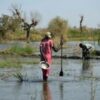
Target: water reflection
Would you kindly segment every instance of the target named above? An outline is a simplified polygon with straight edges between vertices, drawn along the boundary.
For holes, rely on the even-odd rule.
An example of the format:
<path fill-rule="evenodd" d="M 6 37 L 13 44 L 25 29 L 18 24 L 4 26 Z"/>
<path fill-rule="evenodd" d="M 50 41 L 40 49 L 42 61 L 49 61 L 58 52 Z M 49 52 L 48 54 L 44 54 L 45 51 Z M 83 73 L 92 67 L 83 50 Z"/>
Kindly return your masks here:
<path fill-rule="evenodd" d="M 83 60 L 82 70 L 84 71 L 89 70 L 90 66 L 90 60 Z"/>
<path fill-rule="evenodd" d="M 91 100 L 95 100 L 96 90 L 96 83 L 94 82 L 96 82 L 93 78 L 91 81 Z"/>
<path fill-rule="evenodd" d="M 59 86 L 60 90 L 60 100 L 63 100 L 63 94 L 64 96 L 63 89 L 63 83 L 61 82 Z"/>
<path fill-rule="evenodd" d="M 14 97 L 12 98 L 15 98 L 15 100 L 19 100 L 21 95 L 21 92 L 23 85 L 21 82 L 18 82 L 14 85 L 12 93 Z M 9 98 L 8 99 L 8 100 L 12 100 L 11 97 Z"/>
<path fill-rule="evenodd" d="M 92 67 L 90 63 L 90 60 L 82 60 L 82 64 L 83 62 L 82 67 L 82 75 L 85 76 L 91 76 L 93 68 Z"/>
<path fill-rule="evenodd" d="M 82 72 L 83 78 L 85 75 L 85 79 L 86 77 L 89 81 L 89 78 L 91 82 L 90 83 L 90 92 L 91 90 L 90 94 L 91 98 L 90 96 L 90 100 L 95 100 L 96 88 L 96 83 L 95 78 L 93 72 L 93 67 L 90 62 L 90 60 L 83 60 L 82 68 Z"/>
<path fill-rule="evenodd" d="M 43 92 L 43 98 L 40 100 L 52 100 L 51 93 L 50 89 L 48 85 L 48 82 L 43 82 L 43 89 L 42 94 Z"/>

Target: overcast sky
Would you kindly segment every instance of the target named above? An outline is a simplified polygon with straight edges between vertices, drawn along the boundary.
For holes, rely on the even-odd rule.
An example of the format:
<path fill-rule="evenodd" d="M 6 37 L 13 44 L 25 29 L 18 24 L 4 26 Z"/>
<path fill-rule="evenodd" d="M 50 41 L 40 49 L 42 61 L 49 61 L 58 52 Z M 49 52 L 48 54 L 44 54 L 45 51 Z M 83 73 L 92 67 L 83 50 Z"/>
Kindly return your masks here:
<path fill-rule="evenodd" d="M 68 20 L 69 25 L 72 26 L 77 26 L 78 28 L 79 24 L 80 16 L 83 15 L 84 15 L 84 19 L 83 24 L 89 27 L 98 27 L 96 26 L 100 25 L 100 0 L 1 0 L 0 3 L 0 17 L 3 14 L 10 14 L 9 8 L 10 9 L 12 4 L 21 5 L 21 9 L 28 15 L 26 16 L 29 16 L 31 12 L 37 12 L 41 15 L 41 19 L 39 23 L 38 27 L 45 27 L 47 26 L 49 21 L 53 18 L 57 16 L 61 16 L 59 17 L 66 19 L 64 20 Z"/>

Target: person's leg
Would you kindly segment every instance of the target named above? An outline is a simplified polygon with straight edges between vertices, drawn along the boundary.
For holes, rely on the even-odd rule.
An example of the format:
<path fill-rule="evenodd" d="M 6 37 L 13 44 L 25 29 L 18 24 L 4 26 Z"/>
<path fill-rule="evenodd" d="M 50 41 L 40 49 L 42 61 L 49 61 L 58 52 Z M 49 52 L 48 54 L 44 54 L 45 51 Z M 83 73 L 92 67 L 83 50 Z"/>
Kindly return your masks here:
<path fill-rule="evenodd" d="M 86 54 L 84 50 L 82 50 L 82 59 L 85 59 Z"/>
<path fill-rule="evenodd" d="M 46 69 L 42 69 L 43 79 L 45 81 L 47 81 L 48 77 L 48 70 Z"/>
<path fill-rule="evenodd" d="M 47 80 L 49 75 L 51 72 L 51 68 L 49 67 L 46 69 L 42 69 L 43 79 L 43 80 Z"/>
<path fill-rule="evenodd" d="M 90 53 L 88 49 L 87 54 L 87 59 L 90 59 Z"/>

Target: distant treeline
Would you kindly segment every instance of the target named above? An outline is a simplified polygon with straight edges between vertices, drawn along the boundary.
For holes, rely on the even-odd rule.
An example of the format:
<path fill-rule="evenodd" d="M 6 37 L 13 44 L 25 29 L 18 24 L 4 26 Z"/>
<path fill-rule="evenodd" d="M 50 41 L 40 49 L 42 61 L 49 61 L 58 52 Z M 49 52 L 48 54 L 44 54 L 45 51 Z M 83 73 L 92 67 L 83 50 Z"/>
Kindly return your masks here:
<path fill-rule="evenodd" d="M 50 31 L 55 39 L 58 39 L 61 35 L 62 34 L 64 38 L 65 41 L 76 40 L 91 40 L 95 41 L 96 40 L 100 41 L 100 27 L 96 28 L 90 28 L 86 26 L 82 25 L 82 22 L 84 17 L 82 16 L 81 15 L 81 19 L 79 23 L 79 27 L 73 27 L 69 26 L 68 21 L 58 16 L 57 16 L 49 21 L 48 26 L 45 28 L 39 28 L 35 27 L 40 21 L 33 17 L 29 20 L 31 20 L 30 22 L 32 23 L 27 22 L 27 20 L 23 17 L 22 16 L 21 10 L 15 7 L 13 7 L 12 10 L 12 14 L 10 15 L 2 14 L 0 17 L 0 40 L 28 40 L 26 39 L 33 41 L 40 41 L 41 39 L 45 34 L 45 32 Z M 40 16 L 41 15 L 36 16 L 39 18 Z"/>

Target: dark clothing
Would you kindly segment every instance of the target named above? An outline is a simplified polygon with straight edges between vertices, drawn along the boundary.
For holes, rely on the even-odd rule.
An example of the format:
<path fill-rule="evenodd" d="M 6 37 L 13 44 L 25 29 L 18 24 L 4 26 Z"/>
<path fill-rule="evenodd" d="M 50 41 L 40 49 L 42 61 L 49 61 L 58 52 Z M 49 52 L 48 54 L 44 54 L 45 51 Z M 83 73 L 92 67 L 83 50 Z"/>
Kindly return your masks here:
<path fill-rule="evenodd" d="M 81 49 L 82 47 L 82 58 L 84 59 L 88 59 L 90 57 L 90 53 L 89 49 L 91 48 L 87 48 L 87 46 L 81 43 L 79 45 Z"/>

